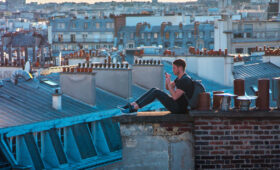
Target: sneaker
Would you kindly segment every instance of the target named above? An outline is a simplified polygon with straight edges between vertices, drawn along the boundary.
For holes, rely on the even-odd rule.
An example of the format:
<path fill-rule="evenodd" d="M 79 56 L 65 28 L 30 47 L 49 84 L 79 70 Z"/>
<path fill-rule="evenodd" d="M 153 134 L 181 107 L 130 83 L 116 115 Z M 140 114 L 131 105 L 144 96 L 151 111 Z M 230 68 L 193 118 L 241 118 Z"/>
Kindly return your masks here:
<path fill-rule="evenodd" d="M 125 115 L 134 115 L 131 113 L 136 113 L 137 115 L 137 110 L 133 108 L 135 107 L 133 106 L 129 104 L 129 105 L 122 107 L 120 109 L 124 116 Z"/>

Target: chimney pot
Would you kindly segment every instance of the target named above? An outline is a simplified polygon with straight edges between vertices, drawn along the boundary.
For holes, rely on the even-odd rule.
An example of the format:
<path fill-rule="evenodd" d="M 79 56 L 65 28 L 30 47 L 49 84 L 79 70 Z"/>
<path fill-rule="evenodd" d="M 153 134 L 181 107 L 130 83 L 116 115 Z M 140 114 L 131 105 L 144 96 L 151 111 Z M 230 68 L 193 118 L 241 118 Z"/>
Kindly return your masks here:
<path fill-rule="evenodd" d="M 269 79 L 259 79 L 258 82 L 258 106 L 259 110 L 269 110 Z"/>
<path fill-rule="evenodd" d="M 221 100 L 222 100 L 222 96 L 218 96 L 214 94 L 220 94 L 225 92 L 223 91 L 213 91 L 213 110 L 216 110 L 220 108 Z"/>
<path fill-rule="evenodd" d="M 234 94 L 237 95 L 235 98 L 234 96 L 234 102 L 235 108 L 239 108 L 240 107 L 240 103 L 237 99 L 236 100 L 237 96 L 244 96 L 245 94 L 245 83 L 244 79 L 235 79 L 234 82 Z"/>
<path fill-rule="evenodd" d="M 204 111 L 202 110 L 206 111 L 210 110 L 210 93 L 202 92 L 204 93 L 199 94 L 199 103 L 198 110 Z"/>
<path fill-rule="evenodd" d="M 62 108 L 62 100 L 61 102 L 62 98 L 61 100 L 62 96 L 61 91 L 60 89 L 55 89 L 55 90 L 52 96 L 52 107 L 56 110 L 61 110 Z"/>

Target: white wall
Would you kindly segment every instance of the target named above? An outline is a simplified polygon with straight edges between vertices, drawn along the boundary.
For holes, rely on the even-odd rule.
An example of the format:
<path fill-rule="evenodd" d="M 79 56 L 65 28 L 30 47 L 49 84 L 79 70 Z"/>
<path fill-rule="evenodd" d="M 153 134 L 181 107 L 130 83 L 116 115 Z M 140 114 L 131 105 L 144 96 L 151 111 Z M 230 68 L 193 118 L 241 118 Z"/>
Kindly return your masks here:
<path fill-rule="evenodd" d="M 280 56 L 263 56 L 263 62 L 269 62 L 276 65 L 276 66 L 280 67 Z"/>
<path fill-rule="evenodd" d="M 222 18 L 220 17 L 222 16 L 195 16 L 194 21 L 201 22 L 199 23 L 210 21 L 214 21 Z"/>
<path fill-rule="evenodd" d="M 180 25 L 178 24 L 183 23 L 183 25 L 187 25 L 190 24 L 190 16 L 129 16 L 127 17 L 126 18 L 126 26 L 136 26 L 138 22 L 139 23 L 147 22 L 148 23 L 152 26 L 160 26 L 162 22 L 171 22 L 173 26 L 174 25 Z"/>
<path fill-rule="evenodd" d="M 162 60 L 172 62 L 177 59 L 183 59 L 186 61 L 187 65 L 187 71 L 188 71 L 195 74 L 200 77 L 210 80 L 222 85 L 232 87 L 234 78 L 232 73 L 233 71 L 233 57 L 231 56 L 224 57 L 220 56 L 214 57 L 216 56 L 189 56 L 185 57 L 181 56 L 175 57 L 164 57 L 156 56 L 158 57 L 152 56 L 146 56 L 137 59 L 148 60 L 152 60 L 150 59 L 158 60 Z M 279 64 L 280 66 L 280 61 Z"/>
<path fill-rule="evenodd" d="M 187 65 L 187 70 L 198 75 L 198 76 L 215 82 L 222 85 L 229 86 L 233 86 L 233 80 L 234 80 L 232 72 L 233 72 L 233 57 L 225 57 L 205 56 L 193 56 L 185 58 L 188 66 Z"/>

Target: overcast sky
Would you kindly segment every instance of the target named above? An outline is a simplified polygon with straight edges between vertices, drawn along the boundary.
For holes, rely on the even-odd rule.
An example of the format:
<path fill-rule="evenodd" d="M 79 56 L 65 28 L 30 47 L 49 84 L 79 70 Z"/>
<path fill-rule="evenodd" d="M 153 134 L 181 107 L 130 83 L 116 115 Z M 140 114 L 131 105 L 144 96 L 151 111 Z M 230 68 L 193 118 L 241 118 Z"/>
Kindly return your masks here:
<path fill-rule="evenodd" d="M 66 2 L 77 2 L 75 3 L 84 2 L 90 3 L 99 2 L 110 2 L 113 0 L 26 0 L 27 2 L 28 3 L 33 2 L 44 3 L 55 2 L 59 3 Z M 182 2 L 193 1 L 197 1 L 195 0 L 158 0 L 158 2 Z M 132 0 L 133 1 L 143 1 L 147 2 L 148 1 L 152 1 L 150 0 Z M 124 2 L 124 0 L 115 0 L 113 1 L 120 2 Z M 132 1 L 130 0 L 125 0 L 128 2 Z"/>

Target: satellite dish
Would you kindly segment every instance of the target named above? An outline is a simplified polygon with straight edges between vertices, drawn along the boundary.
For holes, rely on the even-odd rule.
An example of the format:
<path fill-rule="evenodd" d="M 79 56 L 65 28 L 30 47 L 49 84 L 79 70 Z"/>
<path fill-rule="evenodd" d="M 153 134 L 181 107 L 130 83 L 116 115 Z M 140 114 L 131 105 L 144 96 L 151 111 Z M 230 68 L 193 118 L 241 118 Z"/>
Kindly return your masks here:
<path fill-rule="evenodd" d="M 30 72 L 30 68 L 31 64 L 30 66 L 30 61 L 27 61 L 25 65 L 25 67 L 24 71 L 28 72 L 29 74 Z"/>

